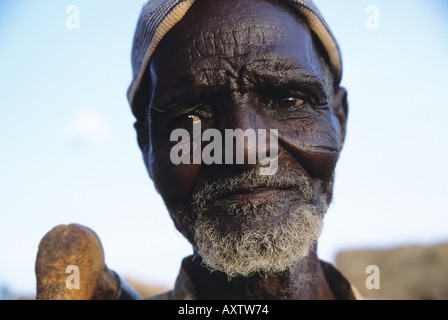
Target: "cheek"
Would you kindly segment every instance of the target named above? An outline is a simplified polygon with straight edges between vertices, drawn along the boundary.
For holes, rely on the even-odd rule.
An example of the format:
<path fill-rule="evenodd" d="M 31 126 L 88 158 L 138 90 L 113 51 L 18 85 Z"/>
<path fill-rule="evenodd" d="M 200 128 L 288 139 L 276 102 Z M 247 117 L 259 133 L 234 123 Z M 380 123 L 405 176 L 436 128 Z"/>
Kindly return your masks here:
<path fill-rule="evenodd" d="M 327 150 L 339 150 L 339 143 L 340 129 L 336 117 L 329 115 L 321 115 L 323 116 L 318 116 L 301 119 L 295 123 L 289 123 L 284 127 L 283 134 L 288 137 L 292 138 L 306 149 Z"/>
<path fill-rule="evenodd" d="M 340 130 L 337 124 L 337 120 L 333 121 L 332 117 L 328 117 L 317 121 L 313 119 L 306 122 L 297 123 L 296 127 L 286 126 L 279 130 L 279 144 L 289 151 L 306 171 L 310 174 L 310 176 L 326 180 L 331 178 L 333 173 L 339 156 L 340 144 Z"/>
<path fill-rule="evenodd" d="M 147 167 L 150 172 L 156 188 L 168 206 L 171 202 L 184 201 L 190 201 L 192 191 L 199 176 L 201 164 L 180 164 L 176 165 L 172 163 L 170 157 L 171 145 L 164 143 L 158 143 L 155 140 L 152 145 L 153 147 L 148 149 L 148 152 L 145 156 L 145 162 Z"/>

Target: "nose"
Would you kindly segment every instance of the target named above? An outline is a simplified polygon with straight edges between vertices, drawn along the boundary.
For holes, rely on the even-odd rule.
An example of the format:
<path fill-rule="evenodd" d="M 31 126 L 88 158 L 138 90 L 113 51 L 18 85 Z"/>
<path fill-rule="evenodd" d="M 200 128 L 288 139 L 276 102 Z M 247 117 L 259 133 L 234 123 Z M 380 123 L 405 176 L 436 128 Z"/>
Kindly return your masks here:
<path fill-rule="evenodd" d="M 240 171 L 245 171 L 250 170 L 258 166 L 263 166 L 267 164 L 267 160 L 278 155 L 278 146 L 275 134 L 267 127 L 263 118 L 256 110 L 253 106 L 248 106 L 244 104 L 237 104 L 232 108 L 231 117 L 225 123 L 229 124 L 223 129 L 224 133 L 223 150 L 223 163 L 232 167 Z"/>
<path fill-rule="evenodd" d="M 232 165 L 242 170 L 248 170 L 257 165 L 257 136 L 256 131 L 252 128 L 240 128 L 225 129 L 224 140 L 224 163 L 228 165 Z"/>

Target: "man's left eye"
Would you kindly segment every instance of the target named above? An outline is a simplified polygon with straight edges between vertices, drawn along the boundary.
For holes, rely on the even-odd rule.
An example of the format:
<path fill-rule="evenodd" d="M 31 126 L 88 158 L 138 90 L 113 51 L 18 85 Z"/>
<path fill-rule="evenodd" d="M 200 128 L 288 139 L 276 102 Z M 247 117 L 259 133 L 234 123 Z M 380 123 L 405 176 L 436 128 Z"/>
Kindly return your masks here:
<path fill-rule="evenodd" d="M 280 103 L 280 107 L 283 108 L 293 108 L 298 107 L 304 104 L 305 102 L 305 101 L 299 98 L 295 97 L 287 97 L 283 99 L 282 99 Z"/>

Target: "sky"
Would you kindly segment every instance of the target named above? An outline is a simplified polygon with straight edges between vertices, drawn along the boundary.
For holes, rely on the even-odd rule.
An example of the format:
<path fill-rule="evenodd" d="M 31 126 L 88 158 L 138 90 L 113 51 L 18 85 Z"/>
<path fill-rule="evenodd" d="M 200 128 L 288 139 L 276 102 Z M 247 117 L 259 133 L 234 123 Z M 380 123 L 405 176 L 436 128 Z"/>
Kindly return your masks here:
<path fill-rule="evenodd" d="M 0 0 L 0 286 L 7 286 L 13 293 L 33 296 L 35 292 L 34 264 L 40 239 L 53 227 L 60 224 L 79 223 L 89 227 L 98 234 L 104 247 L 106 264 L 121 275 L 153 284 L 171 287 L 177 275 L 182 258 L 192 253 L 190 245 L 175 229 L 162 202 L 146 172 L 136 140 L 132 116 L 125 95 L 131 79 L 130 52 L 134 29 L 143 1 L 81 0 Z M 354 249 L 383 249 L 406 245 L 429 245 L 448 241 L 448 212 L 444 205 L 448 195 L 448 104 L 447 100 L 448 72 L 448 4 L 443 0 L 418 1 L 414 0 L 315 0 L 339 42 L 343 57 L 343 76 L 341 85 L 348 89 L 349 115 L 346 140 L 336 172 L 334 200 L 327 214 L 318 250 L 321 259 L 332 262 L 339 251 Z"/>

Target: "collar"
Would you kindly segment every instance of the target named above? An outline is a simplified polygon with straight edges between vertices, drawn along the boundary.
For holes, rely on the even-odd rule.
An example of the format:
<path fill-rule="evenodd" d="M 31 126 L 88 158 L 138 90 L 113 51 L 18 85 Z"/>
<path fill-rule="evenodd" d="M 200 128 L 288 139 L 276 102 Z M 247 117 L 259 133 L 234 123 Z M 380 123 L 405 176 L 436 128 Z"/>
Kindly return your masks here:
<path fill-rule="evenodd" d="M 195 300 L 197 299 L 195 287 L 188 273 L 188 266 L 191 262 L 194 256 L 190 256 L 183 259 L 179 274 L 175 283 L 174 289 L 150 298 L 152 300 Z M 331 264 L 320 260 L 321 265 L 328 283 L 337 300 L 362 300 L 364 299 L 360 292 Z"/>

